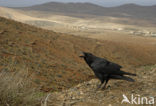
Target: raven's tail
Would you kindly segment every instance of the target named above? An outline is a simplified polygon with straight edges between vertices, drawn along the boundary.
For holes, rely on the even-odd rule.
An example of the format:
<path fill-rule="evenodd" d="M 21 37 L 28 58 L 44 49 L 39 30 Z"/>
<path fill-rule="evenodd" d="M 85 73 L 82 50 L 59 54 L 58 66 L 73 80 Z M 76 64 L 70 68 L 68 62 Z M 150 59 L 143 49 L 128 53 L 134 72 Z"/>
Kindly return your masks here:
<path fill-rule="evenodd" d="M 135 80 L 129 77 L 125 76 L 113 75 L 111 76 L 110 77 L 110 78 L 114 79 L 127 80 L 125 81 L 135 82 Z"/>
<path fill-rule="evenodd" d="M 124 80 L 132 82 L 135 82 L 135 80 L 131 78 L 126 76 L 122 76 L 121 79 Z"/>
<path fill-rule="evenodd" d="M 124 76 L 125 75 L 137 76 L 137 75 L 132 73 L 126 72 L 124 72 Z"/>

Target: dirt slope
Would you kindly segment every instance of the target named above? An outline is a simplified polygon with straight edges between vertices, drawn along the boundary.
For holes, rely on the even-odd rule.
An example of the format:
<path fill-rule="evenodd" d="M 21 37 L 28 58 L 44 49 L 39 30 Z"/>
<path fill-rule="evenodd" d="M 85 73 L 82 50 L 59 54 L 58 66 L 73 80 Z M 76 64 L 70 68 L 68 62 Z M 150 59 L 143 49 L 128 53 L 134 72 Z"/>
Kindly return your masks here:
<path fill-rule="evenodd" d="M 98 40 L 86 38 L 78 37 L 70 35 L 58 33 L 38 28 L 17 22 L 3 18 L 0 18 L 0 71 L 20 71 L 21 67 L 26 68 L 30 75 L 35 80 L 33 80 L 35 84 L 40 86 L 42 91 L 52 91 L 69 88 L 74 85 L 86 80 L 93 78 L 93 74 L 83 60 L 78 57 L 80 51 L 86 51 L 91 52 L 98 56 L 104 57 L 111 61 L 115 62 L 122 65 L 126 68 L 127 67 L 144 65 L 151 64 L 156 64 L 156 46 L 144 45 L 135 44 L 132 43 L 116 42 L 104 40 Z M 129 71 L 132 69 L 127 69 L 125 70 Z"/>

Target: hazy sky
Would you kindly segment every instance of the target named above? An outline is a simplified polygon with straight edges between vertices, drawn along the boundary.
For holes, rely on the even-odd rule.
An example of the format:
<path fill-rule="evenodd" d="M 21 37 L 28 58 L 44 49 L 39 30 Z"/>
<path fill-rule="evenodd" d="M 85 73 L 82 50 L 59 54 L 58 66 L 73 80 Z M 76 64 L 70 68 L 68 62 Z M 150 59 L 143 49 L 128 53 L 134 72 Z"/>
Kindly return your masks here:
<path fill-rule="evenodd" d="M 0 0 L 0 6 L 17 7 L 15 6 L 19 7 L 24 6 L 28 6 L 37 4 L 41 4 L 47 2 L 53 1 L 60 2 L 91 2 L 93 3 L 102 5 L 106 7 L 113 6 L 121 5 L 123 4 L 130 3 L 134 3 L 142 5 L 156 5 L 156 0 Z"/>

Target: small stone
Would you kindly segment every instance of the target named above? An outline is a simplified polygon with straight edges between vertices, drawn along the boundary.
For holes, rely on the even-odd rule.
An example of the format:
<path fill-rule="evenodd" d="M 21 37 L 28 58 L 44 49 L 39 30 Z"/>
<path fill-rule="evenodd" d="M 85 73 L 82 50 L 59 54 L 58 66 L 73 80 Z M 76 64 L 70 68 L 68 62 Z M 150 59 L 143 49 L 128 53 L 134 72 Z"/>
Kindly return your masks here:
<path fill-rule="evenodd" d="M 77 99 L 74 97 L 72 97 L 72 99 Z"/>
<path fill-rule="evenodd" d="M 84 94 L 81 90 L 80 93 L 82 96 Z"/>

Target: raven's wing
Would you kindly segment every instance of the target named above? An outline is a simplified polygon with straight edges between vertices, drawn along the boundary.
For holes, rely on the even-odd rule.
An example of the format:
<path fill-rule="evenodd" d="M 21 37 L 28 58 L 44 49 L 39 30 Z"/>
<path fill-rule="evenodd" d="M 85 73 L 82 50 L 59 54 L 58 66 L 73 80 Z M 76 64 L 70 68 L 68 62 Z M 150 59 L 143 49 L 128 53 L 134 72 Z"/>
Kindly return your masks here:
<path fill-rule="evenodd" d="M 95 72 L 103 74 L 116 75 L 122 75 L 126 73 L 120 70 L 121 66 L 115 63 L 110 62 L 106 60 L 100 59 L 102 60 L 97 60 L 92 63 L 91 66 L 91 67 L 93 70 Z"/>
<path fill-rule="evenodd" d="M 111 62 L 107 61 L 107 65 L 111 66 L 118 69 L 122 68 L 122 66 L 118 64 Z"/>

